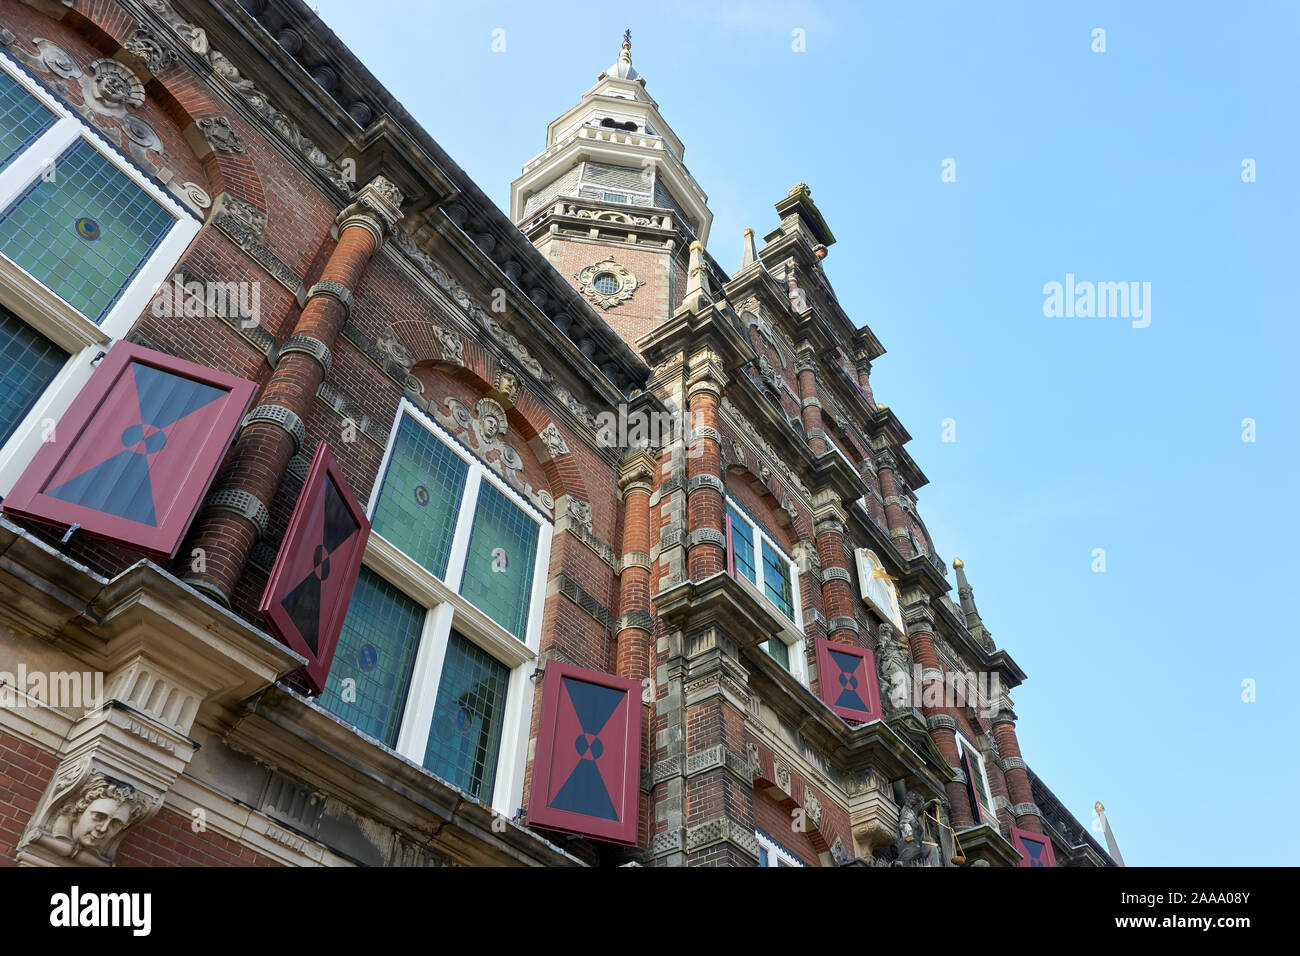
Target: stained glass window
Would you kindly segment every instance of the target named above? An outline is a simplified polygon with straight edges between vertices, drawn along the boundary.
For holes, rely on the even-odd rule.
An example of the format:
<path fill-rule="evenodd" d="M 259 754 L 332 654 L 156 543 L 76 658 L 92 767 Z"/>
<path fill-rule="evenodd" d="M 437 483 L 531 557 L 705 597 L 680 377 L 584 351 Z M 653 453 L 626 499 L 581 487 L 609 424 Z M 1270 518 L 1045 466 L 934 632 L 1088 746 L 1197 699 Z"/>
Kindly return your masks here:
<path fill-rule="evenodd" d="M 524 639 L 531 599 L 533 576 L 539 529 L 537 523 L 485 479 L 480 488 L 461 588 L 462 595 L 517 637 Z"/>
<path fill-rule="evenodd" d="M 101 321 L 177 221 L 86 141 L 79 139 L 59 157 L 49 175 L 38 178 L 0 216 L 0 251 L 90 319 Z"/>
<path fill-rule="evenodd" d="M 445 573 L 469 467 L 447 446 L 409 415 L 402 415 L 372 521 L 372 529 L 440 579 Z"/>
<path fill-rule="evenodd" d="M 789 564 L 764 540 L 762 546 L 764 566 L 764 589 L 769 599 L 781 609 L 787 617 L 793 618 L 792 590 L 789 575 Z"/>
<path fill-rule="evenodd" d="M 753 539 L 748 519 L 739 514 L 734 507 L 728 504 L 728 514 L 731 520 L 731 546 L 733 550 L 736 570 L 752 582 L 756 582 Z"/>
<path fill-rule="evenodd" d="M 42 105 L 6 72 L 0 69 L 0 170 L 6 167 L 10 161 L 54 125 L 57 120 L 53 113 Z"/>
<path fill-rule="evenodd" d="M 453 630 L 449 639 L 423 766 L 481 801 L 490 802 L 500 746 L 509 670 L 459 633 Z"/>
<path fill-rule="evenodd" d="M 774 637 L 766 641 L 767 650 L 770 656 L 780 664 L 786 670 L 790 670 L 790 653 L 789 646 L 783 641 L 778 638 Z"/>
<path fill-rule="evenodd" d="M 403 709 L 426 612 L 424 608 L 372 572 L 363 567 L 356 583 L 325 687 L 319 699 L 320 705 L 357 728 L 391 747 L 396 744 Z"/>
<path fill-rule="evenodd" d="M 66 353 L 11 313 L 0 307 L 0 445 L 8 439 L 68 358 Z"/>

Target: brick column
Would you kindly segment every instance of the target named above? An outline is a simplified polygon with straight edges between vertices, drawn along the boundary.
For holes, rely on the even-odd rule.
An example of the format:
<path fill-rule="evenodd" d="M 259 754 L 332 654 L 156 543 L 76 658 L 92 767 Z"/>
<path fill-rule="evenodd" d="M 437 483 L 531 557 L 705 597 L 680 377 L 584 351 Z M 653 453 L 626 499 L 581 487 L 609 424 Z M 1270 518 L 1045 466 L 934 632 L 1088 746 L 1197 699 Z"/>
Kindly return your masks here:
<path fill-rule="evenodd" d="M 1012 803 L 1011 811 L 1017 827 L 1036 833 L 1043 833 L 1039 811 L 1032 797 L 1032 791 L 1025 763 L 1022 757 L 1014 725 L 1015 715 L 1009 707 L 1003 707 L 993 722 L 992 733 L 997 745 L 1003 768 L 1008 797 Z"/>
<path fill-rule="evenodd" d="M 650 553 L 650 521 L 649 504 L 655 472 L 654 455 L 648 451 L 639 451 L 624 462 L 619 477 L 623 521 L 622 554 L 618 563 L 620 616 L 616 624 L 617 671 L 620 676 L 638 680 L 651 676 L 651 637 L 652 631 Z"/>
<path fill-rule="evenodd" d="M 690 374 L 687 383 L 687 406 L 690 418 L 687 427 L 687 577 L 697 582 L 726 568 L 725 536 L 725 504 L 719 424 L 721 386 L 726 378 L 712 353 L 706 350 L 692 357 Z"/>
<path fill-rule="evenodd" d="M 897 466 L 896 460 L 892 452 L 887 449 L 877 453 L 877 476 L 884 502 L 886 525 L 893 543 L 901 555 L 906 558 L 914 557 L 914 551 L 908 534 L 906 517 L 901 506 L 901 498 L 896 474 Z"/>
<path fill-rule="evenodd" d="M 384 177 L 378 177 L 359 191 L 355 201 L 340 213 L 331 232 L 338 241 L 309 297 L 291 336 L 280 347 L 279 359 L 254 408 L 246 417 L 218 489 L 208 497 L 185 554 L 201 549 L 203 570 L 190 569 L 185 581 L 227 605 L 253 546 L 266 530 L 270 507 L 289 462 L 306 438 L 304 420 L 309 418 L 316 394 L 331 366 L 331 350 L 351 308 L 353 294 L 372 257 L 401 217 L 402 194 Z"/>
<path fill-rule="evenodd" d="M 852 576 L 844 546 L 844 530 L 845 516 L 834 492 L 818 492 L 814 497 L 814 527 L 817 551 L 821 567 L 821 585 L 828 640 L 846 644 L 857 644 L 859 628 L 854 613 L 856 603 L 852 585 Z"/>
<path fill-rule="evenodd" d="M 914 666 L 921 667 L 922 697 L 922 712 L 925 717 L 930 734 L 945 761 L 960 773 L 961 762 L 956 739 L 956 721 L 945 707 L 928 705 L 925 701 L 934 699 L 933 685 L 937 682 L 938 699 L 943 701 L 943 676 L 938 655 L 934 645 L 934 614 L 927 596 L 919 592 L 910 592 L 906 597 L 904 614 L 908 635 L 909 648 Z M 964 777 L 944 783 L 952 817 L 953 827 L 967 827 L 975 825 L 964 784 Z"/>
<path fill-rule="evenodd" d="M 825 454 L 829 447 L 825 433 L 820 400 L 817 393 L 816 380 L 817 366 L 811 345 L 801 344 L 796 359 L 796 369 L 800 399 L 802 420 L 809 445 L 814 454 L 818 456 Z"/>
<path fill-rule="evenodd" d="M 871 413 L 875 413 L 875 401 L 870 381 L 871 362 L 865 350 L 859 350 L 856 356 L 856 368 L 859 386 L 864 395 Z"/>

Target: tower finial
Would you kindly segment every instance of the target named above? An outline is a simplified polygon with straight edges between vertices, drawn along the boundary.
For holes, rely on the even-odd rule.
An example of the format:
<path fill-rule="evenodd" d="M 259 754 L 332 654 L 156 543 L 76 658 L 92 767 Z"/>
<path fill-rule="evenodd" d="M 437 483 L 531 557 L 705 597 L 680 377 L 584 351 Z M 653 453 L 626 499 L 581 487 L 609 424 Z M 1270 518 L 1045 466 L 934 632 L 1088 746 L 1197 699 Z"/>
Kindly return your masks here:
<path fill-rule="evenodd" d="M 630 27 L 625 30 L 623 38 L 623 45 L 630 48 L 631 42 L 631 33 Z"/>

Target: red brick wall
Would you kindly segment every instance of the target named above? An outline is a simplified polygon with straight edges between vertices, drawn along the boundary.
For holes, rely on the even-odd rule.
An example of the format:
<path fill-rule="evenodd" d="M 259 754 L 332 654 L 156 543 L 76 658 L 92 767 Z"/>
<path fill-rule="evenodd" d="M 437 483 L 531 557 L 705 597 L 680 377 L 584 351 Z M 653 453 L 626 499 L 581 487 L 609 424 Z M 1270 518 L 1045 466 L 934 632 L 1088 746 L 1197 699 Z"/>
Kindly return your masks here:
<path fill-rule="evenodd" d="M 191 820 L 165 807 L 151 819 L 128 835 L 119 848 L 116 859 L 119 866 L 167 867 L 176 866 L 280 866 L 277 862 L 211 831 L 194 833 Z"/>
<path fill-rule="evenodd" d="M 0 866 L 12 866 L 16 864 L 15 853 L 20 838 L 54 772 L 57 761 L 53 755 L 44 752 L 10 734 L 0 731 Z"/>
<path fill-rule="evenodd" d="M 631 298 L 609 309 L 592 304 L 594 308 L 623 339 L 632 345 L 670 315 L 685 290 L 673 285 L 674 264 L 670 263 L 672 253 L 661 247 L 639 247 L 611 242 L 586 242 L 564 238 L 547 237 L 538 245 L 559 273 L 576 288 L 581 288 L 576 276 L 583 268 L 611 258 L 642 281 Z"/>

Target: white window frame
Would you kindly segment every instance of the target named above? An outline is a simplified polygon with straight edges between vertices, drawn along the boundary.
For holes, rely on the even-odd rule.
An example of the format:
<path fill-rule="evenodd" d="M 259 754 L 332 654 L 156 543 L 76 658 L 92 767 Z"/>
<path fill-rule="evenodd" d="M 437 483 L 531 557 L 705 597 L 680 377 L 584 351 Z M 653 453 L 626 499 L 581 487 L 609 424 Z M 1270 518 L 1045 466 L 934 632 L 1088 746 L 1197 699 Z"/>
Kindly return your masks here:
<path fill-rule="evenodd" d="M 490 806 L 502 815 L 511 816 L 523 805 L 523 784 L 533 705 L 534 684 L 531 679 L 540 645 L 553 529 L 550 521 L 432 418 L 403 397 L 394 421 L 366 512 L 373 519 L 403 416 L 409 415 L 468 465 L 468 470 L 445 573 L 440 579 L 375 531 L 370 536 L 363 564 L 427 610 L 406 693 L 395 750 L 422 767 L 452 627 L 509 669 L 498 757 Z M 538 524 L 538 538 L 525 639 L 520 640 L 460 594 L 479 490 L 485 480 Z"/>
<path fill-rule="evenodd" d="M 77 140 L 81 138 L 173 217 L 175 223 L 102 320 L 96 324 L 0 251 L 0 303 L 25 323 L 68 353 L 70 357 L 6 442 L 0 444 L 0 496 L 7 495 L 41 444 L 43 433 L 60 418 L 92 374 L 94 358 L 127 333 L 146 308 L 159 285 L 166 281 L 202 225 L 192 213 L 128 162 L 94 128 L 44 88 L 4 52 L 0 50 L 0 68 L 57 117 L 54 125 L 14 158 L 0 174 L 0 211 L 4 210 Z"/>
<path fill-rule="evenodd" d="M 983 782 L 983 787 L 987 803 L 983 807 L 992 818 L 992 820 L 986 821 L 996 826 L 996 806 L 993 801 L 987 768 L 982 754 L 960 731 L 956 731 L 955 736 L 958 746 L 959 757 L 964 752 L 972 762 L 978 761 Z"/>
<path fill-rule="evenodd" d="M 768 835 L 761 830 L 755 829 L 755 836 L 760 846 L 767 851 L 768 862 L 765 867 L 776 868 L 783 862 L 789 867 L 807 867 L 807 864 L 779 845 Z"/>
<path fill-rule="evenodd" d="M 738 571 L 734 578 L 743 585 L 756 590 L 759 597 L 783 624 L 778 636 L 788 647 L 790 659 L 789 672 L 807 687 L 809 680 L 804 641 L 799 573 L 798 565 L 782 546 L 763 530 L 731 495 L 727 494 L 724 501 L 747 523 L 754 545 L 754 553 L 756 581 L 752 582 Z M 768 597 L 765 587 L 761 541 L 766 541 L 786 563 L 790 579 L 793 617 L 789 616 Z M 768 653 L 765 641 L 761 646 L 764 653 Z M 733 546 L 729 539 L 725 545 L 729 549 Z"/>

